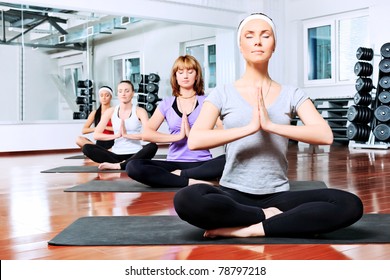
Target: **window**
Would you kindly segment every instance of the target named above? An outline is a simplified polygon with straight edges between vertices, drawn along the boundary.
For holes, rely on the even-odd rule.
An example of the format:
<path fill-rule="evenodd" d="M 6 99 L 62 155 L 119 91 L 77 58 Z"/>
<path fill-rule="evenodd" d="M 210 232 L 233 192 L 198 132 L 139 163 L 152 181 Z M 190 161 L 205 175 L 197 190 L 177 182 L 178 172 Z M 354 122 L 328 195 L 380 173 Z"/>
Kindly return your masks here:
<path fill-rule="evenodd" d="M 203 73 L 205 86 L 205 90 L 207 93 L 209 89 L 216 87 L 216 45 L 214 39 L 207 39 L 203 40 L 200 40 L 188 42 L 184 44 L 186 54 L 189 54 L 195 57 L 201 65 Z"/>
<path fill-rule="evenodd" d="M 365 10 L 308 20 L 304 22 L 304 80 L 305 86 L 320 85 L 330 85 L 348 83 L 353 83 L 357 80 L 354 71 L 354 66 L 357 61 L 356 54 L 356 50 L 360 47 L 369 47 L 368 14 L 366 10 Z"/>
<path fill-rule="evenodd" d="M 129 80 L 133 83 L 135 91 L 139 90 L 138 89 L 139 78 L 141 73 L 141 64 L 140 57 L 139 53 L 134 53 L 113 57 L 112 61 L 113 69 L 113 83 L 114 89 L 118 85 L 120 81 L 125 80 Z M 114 96 L 117 96 L 116 90 L 114 90 Z"/>

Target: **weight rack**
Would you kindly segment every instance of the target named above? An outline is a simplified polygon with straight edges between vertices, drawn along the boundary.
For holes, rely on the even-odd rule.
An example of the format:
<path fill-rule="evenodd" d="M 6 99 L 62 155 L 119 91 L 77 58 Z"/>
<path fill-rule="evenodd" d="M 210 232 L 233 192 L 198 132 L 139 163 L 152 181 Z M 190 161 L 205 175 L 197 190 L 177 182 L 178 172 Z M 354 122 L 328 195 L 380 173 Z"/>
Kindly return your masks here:
<path fill-rule="evenodd" d="M 373 67 L 368 61 L 373 60 L 374 54 L 372 49 L 360 47 L 356 52 L 356 56 L 359 61 L 355 64 L 354 71 L 359 78 L 356 80 L 355 87 L 357 91 L 354 98 L 355 105 L 350 106 L 348 110 L 348 119 L 350 123 L 347 128 L 347 136 L 350 140 L 349 147 L 356 148 L 365 148 L 388 149 L 390 146 L 390 92 L 390 43 L 386 43 L 380 48 L 381 58 L 379 66 L 378 84 L 376 88 L 376 92 L 371 92 L 374 88 L 372 80 Z"/>

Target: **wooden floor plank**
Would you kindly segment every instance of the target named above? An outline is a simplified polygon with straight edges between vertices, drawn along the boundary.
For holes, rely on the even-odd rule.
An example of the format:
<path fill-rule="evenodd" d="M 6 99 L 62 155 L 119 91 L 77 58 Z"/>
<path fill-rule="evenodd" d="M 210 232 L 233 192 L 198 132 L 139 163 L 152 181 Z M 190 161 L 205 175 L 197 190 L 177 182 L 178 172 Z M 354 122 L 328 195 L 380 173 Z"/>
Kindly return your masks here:
<path fill-rule="evenodd" d="M 358 260 L 390 260 L 390 244 L 317 245 L 253 245 L 249 246 L 225 245 L 189 246 L 127 246 L 85 247 L 49 246 L 47 242 L 76 219 L 83 216 L 126 215 L 175 215 L 172 200 L 174 193 L 67 193 L 64 189 L 93 180 L 127 180 L 126 173 L 76 173 L 72 174 L 60 173 L 41 173 L 42 170 L 68 165 L 95 165 L 91 161 L 82 159 L 63 159 L 74 154 L 68 152 L 15 154 L 9 153 L 0 156 L 0 221 L 1 225 L 0 238 L 0 259 L 5 260 L 72 260 L 94 259 L 109 260 L 176 260 L 231 259 L 260 260 L 343 260 L 347 259 Z M 346 146 L 337 145 L 315 149 L 299 145 L 291 145 L 288 155 L 289 163 L 289 175 L 292 180 L 322 180 L 330 187 L 346 190 L 355 193 L 363 200 L 365 213 L 390 213 L 390 188 L 387 182 L 390 182 L 390 152 L 386 150 L 350 149 Z"/>

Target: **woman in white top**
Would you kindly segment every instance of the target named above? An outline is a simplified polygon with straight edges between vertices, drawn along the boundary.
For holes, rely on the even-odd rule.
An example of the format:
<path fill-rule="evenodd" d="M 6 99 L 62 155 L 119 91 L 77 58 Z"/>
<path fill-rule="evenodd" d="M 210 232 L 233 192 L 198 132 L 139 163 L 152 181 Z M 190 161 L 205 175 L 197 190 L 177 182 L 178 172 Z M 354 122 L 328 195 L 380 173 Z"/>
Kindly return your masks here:
<path fill-rule="evenodd" d="M 89 158 L 94 161 L 100 163 L 106 162 L 111 163 L 120 163 L 130 159 L 152 159 L 157 151 L 157 145 L 153 143 L 148 144 L 144 146 L 141 145 L 142 136 L 141 135 L 142 127 L 146 125 L 149 119 L 146 110 L 132 103 L 134 95 L 134 88 L 131 81 L 125 80 L 118 83 L 118 95 L 119 105 L 107 109 L 102 116 L 98 125 L 95 129 L 94 136 L 95 140 L 114 140 L 114 144 L 111 152 L 96 145 L 86 144 L 82 149 L 83 153 Z M 110 135 L 104 133 L 105 126 L 111 121 L 114 134 Z"/>

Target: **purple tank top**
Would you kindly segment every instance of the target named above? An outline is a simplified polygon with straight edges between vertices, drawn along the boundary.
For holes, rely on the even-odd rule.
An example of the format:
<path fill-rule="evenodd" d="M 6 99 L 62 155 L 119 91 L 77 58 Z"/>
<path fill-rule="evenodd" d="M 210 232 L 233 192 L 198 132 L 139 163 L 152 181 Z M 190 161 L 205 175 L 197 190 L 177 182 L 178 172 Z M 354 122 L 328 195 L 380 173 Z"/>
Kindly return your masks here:
<path fill-rule="evenodd" d="M 194 162 L 210 160 L 212 157 L 210 150 L 189 150 L 187 143 L 187 137 L 179 141 L 171 143 L 168 150 L 167 160 L 171 161 Z M 182 118 L 176 112 L 173 107 L 176 97 L 172 96 L 172 97 L 165 98 L 159 103 L 158 108 L 165 118 L 169 129 L 170 134 L 179 134 L 181 126 Z M 196 120 L 199 114 L 204 101 L 206 97 L 204 96 L 197 96 L 197 100 L 198 104 L 194 110 L 188 116 L 188 120 L 191 128 Z"/>

